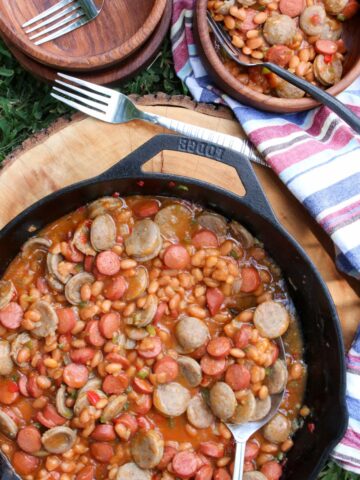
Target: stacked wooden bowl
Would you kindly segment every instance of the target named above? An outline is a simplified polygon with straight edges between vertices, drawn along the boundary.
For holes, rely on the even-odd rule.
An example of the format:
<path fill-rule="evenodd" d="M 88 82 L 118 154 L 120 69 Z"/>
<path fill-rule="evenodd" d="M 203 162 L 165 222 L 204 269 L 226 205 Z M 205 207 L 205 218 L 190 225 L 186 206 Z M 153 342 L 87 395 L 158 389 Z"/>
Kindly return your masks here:
<path fill-rule="evenodd" d="M 128 79 L 150 64 L 158 52 L 170 26 L 172 9 L 172 0 L 105 0 L 103 9 L 96 19 L 76 30 L 56 39 L 37 46 L 29 39 L 21 25 L 50 7 L 56 4 L 59 0 L 22 0 L 15 2 L 0 0 L 0 35 L 20 64 L 34 75 L 46 81 L 53 81 L 58 71 L 71 74 L 89 81 L 104 85 L 116 84 Z"/>

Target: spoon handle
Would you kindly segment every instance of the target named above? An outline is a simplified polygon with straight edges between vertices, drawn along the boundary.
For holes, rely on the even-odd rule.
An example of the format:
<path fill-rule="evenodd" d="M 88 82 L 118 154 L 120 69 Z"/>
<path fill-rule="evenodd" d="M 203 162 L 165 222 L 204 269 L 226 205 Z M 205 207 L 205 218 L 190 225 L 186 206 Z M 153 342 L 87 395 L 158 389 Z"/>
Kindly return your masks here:
<path fill-rule="evenodd" d="M 292 73 L 276 64 L 269 62 L 264 62 L 262 65 L 285 80 L 301 89 L 312 96 L 312 97 L 328 107 L 332 110 L 350 126 L 356 133 L 360 134 L 360 118 L 356 116 L 353 112 L 335 97 L 318 87 Z"/>
<path fill-rule="evenodd" d="M 233 474 L 233 480 L 242 480 L 243 476 L 243 472 L 245 453 L 246 441 L 236 441 L 236 447 L 235 458 Z"/>

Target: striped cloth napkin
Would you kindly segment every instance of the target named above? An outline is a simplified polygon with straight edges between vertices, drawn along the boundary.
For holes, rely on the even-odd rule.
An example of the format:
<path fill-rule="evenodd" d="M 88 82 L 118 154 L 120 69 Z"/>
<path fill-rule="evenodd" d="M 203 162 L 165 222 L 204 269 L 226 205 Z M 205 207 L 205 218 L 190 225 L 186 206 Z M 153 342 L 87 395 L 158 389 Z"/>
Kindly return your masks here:
<path fill-rule="evenodd" d="M 344 437 L 332 453 L 333 458 L 345 469 L 360 474 L 360 330 L 359 330 L 352 347 L 347 356 L 347 403 L 350 416 L 348 429 Z"/>
<path fill-rule="evenodd" d="M 335 245 L 337 255 L 336 260 L 338 268 L 348 274 L 360 279 L 360 136 L 355 134 L 350 128 L 326 107 L 318 108 L 308 112 L 282 115 L 257 110 L 251 107 L 241 104 L 223 93 L 213 85 L 198 55 L 193 37 L 192 23 L 195 0 L 173 0 L 174 4 L 172 29 L 171 34 L 174 62 L 177 74 L 186 85 L 196 101 L 208 103 L 220 103 L 228 105 L 233 111 L 249 138 L 265 158 L 267 163 L 331 237 Z M 360 78 L 338 97 L 360 116 Z"/>
<path fill-rule="evenodd" d="M 327 108 L 323 107 L 307 112 L 283 115 L 260 111 L 248 106 L 243 105 L 226 95 L 213 85 L 198 55 L 193 36 L 192 25 L 195 0 L 173 0 L 174 6 L 171 36 L 175 68 L 178 76 L 186 85 L 196 101 L 208 103 L 221 103 L 230 107 L 250 139 L 264 157 L 267 163 L 330 236 L 334 243 L 337 255 L 336 260 L 338 268 L 348 274 L 360 279 L 360 137 Z M 344 438 L 333 453 L 333 458 L 344 468 L 360 474 L 360 327 L 357 337 L 347 357 L 348 372 L 347 395 L 347 403 L 350 416 L 349 428 Z M 340 99 L 360 115 L 360 77 L 346 91 L 339 95 Z"/>

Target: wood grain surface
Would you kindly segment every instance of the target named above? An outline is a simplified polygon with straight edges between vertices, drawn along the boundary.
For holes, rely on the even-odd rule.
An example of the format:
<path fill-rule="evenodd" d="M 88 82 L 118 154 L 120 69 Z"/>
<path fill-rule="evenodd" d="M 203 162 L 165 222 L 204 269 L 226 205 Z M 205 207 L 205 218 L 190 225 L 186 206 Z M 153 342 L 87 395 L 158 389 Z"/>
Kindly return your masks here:
<path fill-rule="evenodd" d="M 0 173 L 0 228 L 26 207 L 45 195 L 77 181 L 94 176 L 105 170 L 156 134 L 165 132 L 162 128 L 136 121 L 125 125 L 110 125 L 78 114 L 70 121 L 62 120 L 54 125 L 47 131 L 30 139 L 7 160 L 4 168 Z M 346 346 L 349 347 L 359 322 L 360 314 L 360 284 L 338 272 L 333 261 L 333 248 L 330 240 L 302 206 L 289 192 L 271 170 L 255 164 L 255 171 L 280 221 L 305 249 L 317 267 L 328 286 L 337 307 L 343 331 Z M 139 107 L 148 111 L 229 134 L 242 136 L 243 132 L 237 122 L 232 119 L 228 111 L 223 109 L 215 110 L 211 107 L 197 106 L 187 99 L 177 98 L 167 98 L 163 95 L 156 97 L 148 97 L 138 100 Z M 207 181 L 241 194 L 242 187 L 231 168 L 204 158 L 170 152 L 164 152 L 146 164 L 146 170 L 187 175 Z M 160 103 L 169 105 L 150 106 Z"/>
<path fill-rule="evenodd" d="M 172 10 L 172 2 L 167 2 L 163 15 L 159 23 L 150 37 L 139 49 L 122 61 L 108 68 L 91 72 L 76 72 L 76 77 L 101 85 L 113 85 L 118 84 L 127 80 L 149 65 L 159 51 L 170 26 Z M 48 82 L 53 82 L 57 74 L 57 70 L 40 63 L 20 50 L 2 33 L 2 37 L 8 47 L 14 56 L 22 66 L 33 75 L 42 80 Z M 66 70 L 62 70 L 63 73 L 73 74 Z"/>
<path fill-rule="evenodd" d="M 194 33 L 201 57 L 206 66 L 207 71 L 212 77 L 215 83 L 224 91 L 233 97 L 245 103 L 260 109 L 264 110 L 287 113 L 297 112 L 311 109 L 317 106 L 319 103 L 311 98 L 306 97 L 299 99 L 285 99 L 263 94 L 251 89 L 242 83 L 227 70 L 219 56 L 219 52 L 214 47 L 213 39 L 210 35 L 206 17 L 206 13 L 208 0 L 196 0 L 196 10 L 194 24 Z M 352 83 L 353 83 L 360 74 L 360 30 L 359 26 L 360 20 L 360 13 L 350 20 L 343 23 L 343 37 L 348 50 L 344 64 L 344 76 L 338 83 L 328 89 L 328 93 L 334 96 L 340 93 Z"/>
<path fill-rule="evenodd" d="M 80 28 L 68 34 L 39 46 L 34 45 L 21 27 L 23 23 L 50 7 L 56 4 L 58 0 L 20 0 L 16 1 L 0 0 L 0 29 L 16 47 L 39 62 L 56 69 L 63 69 L 71 71 L 90 71 L 107 68 L 121 61 L 134 52 L 146 42 L 157 26 L 164 12 L 165 6 L 171 0 L 117 0 L 105 1 L 103 9 L 96 19 Z"/>

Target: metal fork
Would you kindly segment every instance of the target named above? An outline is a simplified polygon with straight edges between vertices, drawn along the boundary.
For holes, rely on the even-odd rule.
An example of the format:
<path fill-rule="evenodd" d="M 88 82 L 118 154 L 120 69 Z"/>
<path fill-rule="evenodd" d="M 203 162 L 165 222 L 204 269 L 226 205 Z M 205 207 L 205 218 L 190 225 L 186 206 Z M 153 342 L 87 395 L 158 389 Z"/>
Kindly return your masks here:
<path fill-rule="evenodd" d="M 292 73 L 278 65 L 271 62 L 252 59 L 251 60 L 231 43 L 231 39 L 227 32 L 214 20 L 209 11 L 207 11 L 207 18 L 208 24 L 221 46 L 229 57 L 238 64 L 243 67 L 249 67 L 261 65 L 285 80 L 309 94 L 315 99 L 329 108 L 333 111 L 349 125 L 356 133 L 360 134 L 360 118 L 356 116 L 353 112 L 335 97 L 318 87 Z"/>
<path fill-rule="evenodd" d="M 51 96 L 64 103 L 86 114 L 108 123 L 126 123 L 133 120 L 141 120 L 153 123 L 193 138 L 214 143 L 234 150 L 242 153 L 250 159 L 258 163 L 265 164 L 259 153 L 255 149 L 251 143 L 247 140 L 224 134 L 220 134 L 214 131 L 188 124 L 175 120 L 157 115 L 144 112 L 138 109 L 132 101 L 127 96 L 114 90 L 85 81 L 59 72 L 58 75 L 62 79 L 56 79 L 52 91 Z"/>
<path fill-rule="evenodd" d="M 278 411 L 283 400 L 285 392 L 285 388 L 281 393 L 271 395 L 271 408 L 268 414 L 262 419 L 258 421 L 251 421 L 241 424 L 225 423 L 231 432 L 235 440 L 236 446 L 234 467 L 232 480 L 243 480 L 243 473 L 246 444 L 249 438 L 272 419 Z M 286 362 L 286 357 L 284 345 L 282 338 L 278 337 L 276 340 L 277 345 L 279 348 L 279 358 L 284 362 Z"/>
<path fill-rule="evenodd" d="M 43 36 L 43 38 L 35 41 L 35 45 L 40 45 L 64 35 L 88 23 L 97 17 L 103 8 L 104 0 L 61 0 L 56 4 L 23 24 L 22 28 L 26 29 L 24 33 L 33 34 L 29 37 L 31 41 Z M 48 26 L 47 28 L 42 28 Z M 31 26 L 31 28 L 26 28 Z"/>

